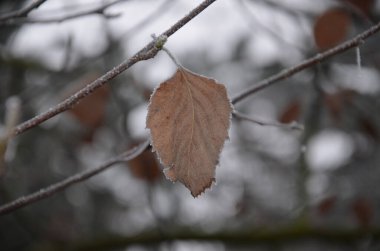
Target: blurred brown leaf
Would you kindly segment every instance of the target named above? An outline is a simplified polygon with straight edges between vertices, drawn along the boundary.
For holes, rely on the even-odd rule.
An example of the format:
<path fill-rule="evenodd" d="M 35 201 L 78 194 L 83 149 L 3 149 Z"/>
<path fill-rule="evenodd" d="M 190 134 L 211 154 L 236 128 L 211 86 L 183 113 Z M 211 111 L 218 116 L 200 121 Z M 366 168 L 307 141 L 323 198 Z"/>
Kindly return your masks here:
<path fill-rule="evenodd" d="M 360 128 L 362 132 L 370 138 L 375 139 L 373 140 L 378 140 L 379 138 L 379 134 L 378 130 L 373 121 L 372 121 L 368 118 L 362 117 L 359 122 L 360 124 Z"/>
<path fill-rule="evenodd" d="M 301 106 L 299 101 L 298 100 L 294 100 L 287 105 L 281 114 L 279 118 L 279 121 L 282 123 L 290 123 L 294 121 L 297 121 L 300 115 L 301 111 Z"/>
<path fill-rule="evenodd" d="M 328 10 L 318 17 L 314 25 L 314 36 L 315 42 L 318 48 L 322 51 L 326 50 L 335 46 L 342 42 L 347 37 L 351 24 L 351 17 L 349 13 L 343 9 L 338 8 L 334 8 Z"/>
<path fill-rule="evenodd" d="M 333 208 L 336 204 L 337 200 L 337 197 L 335 196 L 331 196 L 326 198 L 325 198 L 319 202 L 319 204 L 317 206 L 317 210 L 320 215 L 327 215 Z"/>
<path fill-rule="evenodd" d="M 351 89 L 344 89 L 337 92 L 330 94 L 325 94 L 324 98 L 324 102 L 328 109 L 328 110 L 333 118 L 337 121 L 339 121 L 341 117 L 341 113 L 343 112 L 344 107 L 350 104 L 357 93 L 357 92 Z"/>
<path fill-rule="evenodd" d="M 82 124 L 89 128 L 95 128 L 99 127 L 102 123 L 104 119 L 106 109 L 106 104 L 108 100 L 109 89 L 106 85 L 100 88 L 70 110 L 70 113 L 74 115 Z"/>
<path fill-rule="evenodd" d="M 369 201 L 368 199 L 362 198 L 358 198 L 352 202 L 352 210 L 359 224 L 363 227 L 368 227 L 371 222 L 373 218 L 374 210 L 373 206 Z"/>
<path fill-rule="evenodd" d="M 160 176 L 161 172 L 159 165 L 153 153 L 150 149 L 147 149 L 138 156 L 135 158 L 129 161 L 128 164 L 132 174 L 137 178 L 144 180 L 148 182 L 152 183 L 157 180 Z"/>
<path fill-rule="evenodd" d="M 109 94 L 110 90 L 107 84 L 97 89 L 97 90 L 90 94 L 79 103 L 72 108 L 69 112 L 71 114 L 88 130 L 86 135 L 83 137 L 87 141 L 91 141 L 93 133 L 95 132 L 97 128 L 101 126 L 105 118 L 106 112 L 106 106 L 109 98 Z M 90 83 L 98 77 L 98 74 L 90 73 L 79 80 L 77 84 L 70 90 L 66 96 L 71 95 L 86 85 Z"/>
<path fill-rule="evenodd" d="M 153 149 L 157 152 L 162 162 L 166 167 L 165 176 L 174 182 L 178 180 L 186 186 L 194 197 L 202 193 L 205 189 L 210 187 L 214 180 L 215 170 L 223 144 L 228 135 L 228 131 L 232 109 L 225 87 L 214 80 L 192 73 L 184 69 L 178 69 L 176 73 L 168 80 L 160 84 L 152 96 L 148 110 L 147 125 L 151 133 Z"/>
<path fill-rule="evenodd" d="M 7 146 L 7 140 L 2 138 L 0 134 L 0 178 L 5 172 L 6 168 L 6 164 L 5 157 Z"/>

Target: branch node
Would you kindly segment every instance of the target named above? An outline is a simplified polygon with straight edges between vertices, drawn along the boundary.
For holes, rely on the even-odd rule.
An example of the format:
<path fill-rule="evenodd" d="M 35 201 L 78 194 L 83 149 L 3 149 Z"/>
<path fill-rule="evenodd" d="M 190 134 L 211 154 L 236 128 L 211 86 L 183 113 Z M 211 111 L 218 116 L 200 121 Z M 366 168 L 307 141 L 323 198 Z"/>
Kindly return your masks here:
<path fill-rule="evenodd" d="M 316 54 L 316 61 L 320 62 L 323 58 L 323 55 L 321 53 L 317 53 L 319 54 Z"/>
<path fill-rule="evenodd" d="M 359 38 L 357 47 L 358 47 L 364 44 L 365 42 L 365 40 L 361 38 Z"/>
<path fill-rule="evenodd" d="M 152 36 L 152 37 L 155 41 L 155 45 L 154 45 L 157 49 L 161 50 L 164 46 L 167 41 L 168 37 L 169 36 L 163 35 L 161 35 L 158 37 L 157 38 L 155 34 L 150 35 Z"/>

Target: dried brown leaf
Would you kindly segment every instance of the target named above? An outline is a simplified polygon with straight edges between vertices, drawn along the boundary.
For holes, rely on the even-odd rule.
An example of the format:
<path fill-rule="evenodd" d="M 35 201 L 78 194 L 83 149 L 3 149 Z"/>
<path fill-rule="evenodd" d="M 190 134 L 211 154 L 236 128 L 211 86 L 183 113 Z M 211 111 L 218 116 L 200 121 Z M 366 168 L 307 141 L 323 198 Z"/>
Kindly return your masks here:
<path fill-rule="evenodd" d="M 82 136 L 82 140 L 87 143 L 91 142 L 94 134 L 98 128 L 102 125 L 104 121 L 106 116 L 106 112 L 107 104 L 109 100 L 110 96 L 110 89 L 109 85 L 104 85 L 99 88 L 73 107 L 68 111 L 86 130 Z M 79 79 L 72 85 L 67 88 L 62 94 L 62 98 L 66 98 L 72 95 L 99 77 L 99 74 L 94 72 L 90 72 Z"/>
<path fill-rule="evenodd" d="M 150 183 L 154 183 L 160 177 L 160 169 L 159 164 L 151 150 L 147 149 L 140 154 L 140 155 L 133 159 L 129 161 L 128 160 L 128 165 L 132 174 L 137 178 L 145 181 Z"/>
<path fill-rule="evenodd" d="M 357 94 L 357 92 L 351 89 L 343 89 L 331 94 L 326 93 L 324 98 L 324 102 L 328 109 L 332 117 L 335 121 L 340 121 L 342 112 L 343 112 L 345 107 L 348 107 L 348 105 L 352 104 L 352 103 L 354 99 Z"/>
<path fill-rule="evenodd" d="M 299 101 L 300 100 L 295 100 L 293 101 L 287 105 L 281 114 L 279 120 L 282 123 L 291 123 L 298 120 L 297 119 L 300 117 L 301 109 L 301 105 Z"/>
<path fill-rule="evenodd" d="M 355 199 L 352 204 L 352 210 L 357 220 L 361 227 L 368 227 L 372 221 L 374 216 L 374 209 L 372 204 L 368 199 L 359 197 L 360 198 Z"/>
<path fill-rule="evenodd" d="M 151 133 L 153 150 L 157 151 L 159 158 L 166 168 L 164 171 L 167 178 L 174 182 L 178 180 L 186 186 L 194 197 L 199 195 L 215 181 L 215 168 L 218 163 L 219 156 L 225 140 L 228 136 L 228 131 L 232 109 L 225 87 L 214 80 L 195 74 L 181 68 L 168 80 L 160 84 L 152 96 L 148 110 L 147 125 Z"/>
<path fill-rule="evenodd" d="M 317 207 L 317 210 L 320 215 L 324 215 L 324 216 L 331 212 L 334 207 L 337 203 L 337 199 L 339 199 L 335 196 L 331 196 L 331 197 L 324 198 L 324 199 L 320 201 Z"/>
<path fill-rule="evenodd" d="M 351 24 L 351 17 L 349 13 L 343 9 L 334 8 L 328 10 L 318 17 L 314 25 L 314 36 L 315 42 L 318 48 L 322 51 L 324 51 L 333 47 L 344 41 L 347 38 Z"/>

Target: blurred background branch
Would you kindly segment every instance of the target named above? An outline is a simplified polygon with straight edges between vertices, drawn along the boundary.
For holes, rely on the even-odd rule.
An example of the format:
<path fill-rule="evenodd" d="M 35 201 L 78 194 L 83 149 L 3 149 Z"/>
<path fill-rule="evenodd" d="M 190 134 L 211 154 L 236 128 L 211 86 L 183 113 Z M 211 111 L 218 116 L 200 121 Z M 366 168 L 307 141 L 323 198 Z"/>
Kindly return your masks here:
<path fill-rule="evenodd" d="M 49 23 L 59 23 L 73 19 L 95 14 L 104 16 L 106 18 L 116 18 L 121 14 L 111 14 L 105 13 L 106 9 L 112 6 L 127 0 L 114 0 L 95 7 L 73 13 L 57 18 L 58 17 L 48 18 L 34 18 L 26 17 L 22 15 L 13 16 L 10 18 L 6 18 L 0 19 L 0 25 L 21 25 L 26 23 L 33 24 L 40 23 L 38 24 Z"/>
<path fill-rule="evenodd" d="M 303 130 L 303 126 L 294 121 L 287 124 L 282 124 L 284 123 L 265 121 L 260 119 L 247 116 L 239 112 L 235 111 L 234 111 L 232 115 L 237 119 L 240 120 L 244 120 L 263 126 L 270 126 L 277 127 L 285 129 L 296 130 Z"/>
<path fill-rule="evenodd" d="M 26 17 L 29 13 L 35 9 L 36 9 L 45 2 L 48 0 L 34 0 L 28 5 L 23 8 L 20 9 L 15 11 L 9 12 L 0 16 L 0 21 L 2 22 L 13 19 L 18 18 Z"/>

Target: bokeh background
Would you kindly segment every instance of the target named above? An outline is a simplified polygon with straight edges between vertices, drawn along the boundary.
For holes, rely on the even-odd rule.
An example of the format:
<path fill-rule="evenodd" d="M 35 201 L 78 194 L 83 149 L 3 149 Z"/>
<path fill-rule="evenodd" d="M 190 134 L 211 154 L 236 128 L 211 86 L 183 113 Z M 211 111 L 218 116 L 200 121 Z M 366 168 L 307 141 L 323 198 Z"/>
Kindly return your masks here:
<path fill-rule="evenodd" d="M 234 118 L 216 172 L 216 184 L 195 200 L 183 185 L 165 180 L 161 166 L 149 149 L 133 161 L 118 165 L 80 184 L 75 185 L 52 197 L 0 217 L 0 249 L 37 251 L 54 250 L 331 250 L 380 250 L 380 115 L 380 35 L 375 35 L 356 48 L 320 63 L 257 93 L 235 105 L 235 109 L 256 120 L 267 122 L 272 125 L 263 125 Z M 102 12 L 66 20 L 68 16 L 109 3 L 101 0 L 48 0 L 26 17 L 0 22 L 0 121 L 3 137 L 7 126 L 6 114 L 20 104 L 19 121 L 24 121 L 51 107 L 132 55 L 152 39 L 151 34 L 160 34 L 199 4 L 201 0 L 159 0 L 119 1 Z M 226 85 L 229 95 L 233 97 L 263 79 L 351 38 L 380 20 L 380 2 L 373 0 L 219 0 L 168 39 L 166 47 L 191 71 L 214 78 Z M 153 59 L 138 63 L 72 109 L 16 137 L 8 143 L 6 152 L 1 152 L 0 204 L 4 204 L 22 195 L 31 193 L 74 174 L 94 167 L 141 142 L 149 136 L 144 124 L 150 95 L 156 86 L 174 73 L 176 66 L 163 51 Z M 1 14 L 24 7 L 32 1 L 4 0 L 0 2 Z M 305 128 L 299 131 L 294 125 Z"/>

